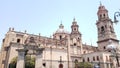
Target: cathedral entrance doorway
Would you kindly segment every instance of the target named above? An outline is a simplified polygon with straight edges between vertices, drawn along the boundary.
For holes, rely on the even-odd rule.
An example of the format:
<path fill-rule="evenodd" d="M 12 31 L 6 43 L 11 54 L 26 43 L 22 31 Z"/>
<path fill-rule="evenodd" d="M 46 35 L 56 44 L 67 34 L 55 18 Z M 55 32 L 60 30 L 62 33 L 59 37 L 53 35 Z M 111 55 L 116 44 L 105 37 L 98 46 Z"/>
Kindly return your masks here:
<path fill-rule="evenodd" d="M 63 68 L 63 64 L 59 64 L 59 68 Z"/>

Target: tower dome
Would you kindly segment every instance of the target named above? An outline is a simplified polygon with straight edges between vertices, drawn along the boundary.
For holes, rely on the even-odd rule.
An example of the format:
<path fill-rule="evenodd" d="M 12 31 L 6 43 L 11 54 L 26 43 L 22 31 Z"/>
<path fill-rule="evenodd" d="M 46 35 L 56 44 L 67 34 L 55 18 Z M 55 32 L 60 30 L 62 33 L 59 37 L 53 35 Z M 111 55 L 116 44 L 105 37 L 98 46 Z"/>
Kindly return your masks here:
<path fill-rule="evenodd" d="M 100 5 L 98 9 L 97 16 L 98 14 L 98 19 L 101 20 L 105 19 L 109 19 L 108 12 L 108 10 L 104 7 L 106 6 L 103 6 L 100 2 Z"/>
<path fill-rule="evenodd" d="M 65 38 L 69 33 L 69 32 L 65 30 L 63 25 L 62 22 L 59 26 L 59 27 L 53 35 L 53 38 L 56 39 L 60 40 Z"/>
<path fill-rule="evenodd" d="M 63 25 L 62 22 L 59 26 L 59 30 L 58 28 L 57 31 L 54 33 L 67 33 L 69 32 L 65 30 Z"/>

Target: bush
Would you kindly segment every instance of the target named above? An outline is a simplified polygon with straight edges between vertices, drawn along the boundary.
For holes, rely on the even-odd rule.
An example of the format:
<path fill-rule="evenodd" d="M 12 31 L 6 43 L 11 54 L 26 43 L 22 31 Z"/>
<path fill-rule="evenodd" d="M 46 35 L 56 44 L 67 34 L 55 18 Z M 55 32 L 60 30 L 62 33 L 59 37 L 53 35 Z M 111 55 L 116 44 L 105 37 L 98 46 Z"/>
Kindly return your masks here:
<path fill-rule="evenodd" d="M 93 68 L 93 65 L 91 63 L 87 62 L 79 62 L 75 65 L 78 67 L 75 68 Z"/>

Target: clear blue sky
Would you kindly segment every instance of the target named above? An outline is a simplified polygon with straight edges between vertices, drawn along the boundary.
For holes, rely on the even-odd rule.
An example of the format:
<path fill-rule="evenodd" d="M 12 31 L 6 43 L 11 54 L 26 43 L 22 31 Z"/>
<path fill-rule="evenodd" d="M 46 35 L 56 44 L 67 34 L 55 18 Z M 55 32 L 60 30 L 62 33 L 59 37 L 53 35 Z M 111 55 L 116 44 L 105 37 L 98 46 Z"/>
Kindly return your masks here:
<path fill-rule="evenodd" d="M 9 27 L 14 27 L 15 30 L 18 31 L 24 32 L 24 30 L 27 30 L 27 33 L 36 34 L 42 33 L 40 34 L 43 36 L 48 36 L 48 37 L 54 33 L 58 28 L 58 27 L 62 20 L 63 25 L 64 25 L 66 30 L 70 32 L 71 30 L 71 25 L 74 17 L 75 17 L 79 25 L 79 29 L 82 34 L 82 37 L 83 43 L 91 44 L 91 41 L 93 45 L 97 45 L 96 43 L 97 39 L 97 35 L 96 24 L 95 25 L 97 18 L 97 14 L 96 14 L 98 9 L 99 3 L 100 5 L 100 0 L 63 0 L 0 0 L 0 45 L 2 41 L 2 40 L 5 36 L 6 32 L 8 31 Z M 113 16 L 115 11 L 119 11 L 120 7 L 120 0 L 101 0 L 102 4 L 108 9 L 110 18 L 113 20 Z M 118 25 L 114 25 L 115 27 L 115 31 L 117 35 L 118 39 L 120 39 L 120 23 L 116 24 Z M 118 19 L 120 20 L 120 16 Z"/>

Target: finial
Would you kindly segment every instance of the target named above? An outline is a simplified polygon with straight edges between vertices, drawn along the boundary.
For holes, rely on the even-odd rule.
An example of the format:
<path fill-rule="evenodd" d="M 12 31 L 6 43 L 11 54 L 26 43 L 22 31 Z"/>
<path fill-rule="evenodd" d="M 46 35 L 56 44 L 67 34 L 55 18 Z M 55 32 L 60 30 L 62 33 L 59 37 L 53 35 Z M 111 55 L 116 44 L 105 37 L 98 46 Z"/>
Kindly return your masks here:
<path fill-rule="evenodd" d="M 52 35 L 50 35 L 50 38 L 52 38 Z"/>
<path fill-rule="evenodd" d="M 62 20 L 61 23 L 59 26 L 59 28 L 64 28 L 63 23 L 62 25 Z"/>
<path fill-rule="evenodd" d="M 91 47 L 92 45 L 92 39 L 90 41 L 91 43 Z"/>
<path fill-rule="evenodd" d="M 101 0 L 100 2 L 100 6 L 102 6 Z"/>
<path fill-rule="evenodd" d="M 11 27 L 10 26 L 9 31 L 11 31 Z"/>
<path fill-rule="evenodd" d="M 75 21 L 75 16 L 73 19 L 74 23 Z"/>
<path fill-rule="evenodd" d="M 39 35 L 40 37 L 40 32 Z"/>
<path fill-rule="evenodd" d="M 62 25 L 62 21 L 61 19 L 61 23 Z"/>
<path fill-rule="evenodd" d="M 12 31 L 14 31 L 14 28 L 12 28 Z"/>
<path fill-rule="evenodd" d="M 25 30 L 24 32 L 26 33 L 28 31 Z"/>
<path fill-rule="evenodd" d="M 39 36 L 39 42 L 40 40 L 40 32 L 39 34 L 38 38 Z"/>

